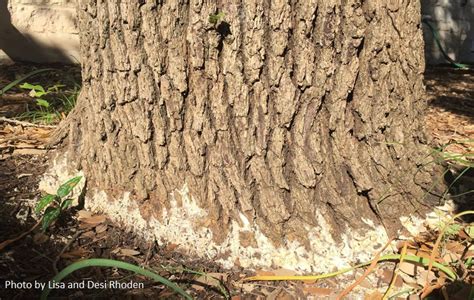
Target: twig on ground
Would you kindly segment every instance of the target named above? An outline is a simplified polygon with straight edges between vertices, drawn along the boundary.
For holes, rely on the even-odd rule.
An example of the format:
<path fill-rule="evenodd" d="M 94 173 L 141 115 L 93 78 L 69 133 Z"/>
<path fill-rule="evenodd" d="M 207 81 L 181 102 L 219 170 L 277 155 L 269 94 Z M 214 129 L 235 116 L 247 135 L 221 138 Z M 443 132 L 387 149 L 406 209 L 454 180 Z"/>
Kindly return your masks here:
<path fill-rule="evenodd" d="M 13 119 L 9 119 L 4 117 L 0 117 L 0 122 L 3 122 L 12 124 L 19 125 L 27 127 L 31 127 L 48 128 L 55 128 L 58 126 L 52 125 L 46 125 L 36 124 L 28 122 L 15 120 Z"/>
<path fill-rule="evenodd" d="M 23 173 L 16 176 L 18 177 L 16 178 L 20 179 L 24 177 L 29 177 L 34 175 L 30 173 Z"/>
<path fill-rule="evenodd" d="M 394 273 L 394 275 L 390 283 L 388 288 L 383 296 L 382 300 L 386 300 L 390 295 L 390 292 L 394 285 L 395 285 L 398 275 L 400 271 L 400 267 L 404 261 L 405 256 L 406 256 L 408 244 L 407 241 L 405 241 L 401 252 L 400 260 L 396 269 Z"/>
<path fill-rule="evenodd" d="M 38 222 L 27 231 L 18 236 L 18 237 L 4 241 L 5 242 L 0 243 L 0 251 L 2 250 L 9 245 L 21 239 L 25 236 L 32 232 L 41 222 L 41 220 L 38 221 Z"/>

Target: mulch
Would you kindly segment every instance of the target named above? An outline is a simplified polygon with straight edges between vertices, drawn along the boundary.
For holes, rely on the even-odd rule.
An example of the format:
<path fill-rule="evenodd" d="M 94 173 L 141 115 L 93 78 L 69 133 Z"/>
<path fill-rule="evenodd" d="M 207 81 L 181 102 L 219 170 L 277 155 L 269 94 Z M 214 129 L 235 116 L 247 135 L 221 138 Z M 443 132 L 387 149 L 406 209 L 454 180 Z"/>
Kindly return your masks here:
<path fill-rule="evenodd" d="M 440 146 L 450 144 L 446 149 L 446 151 L 459 154 L 474 154 L 474 71 L 460 70 L 456 70 L 448 68 L 433 68 L 426 71 L 425 78 L 425 82 L 427 91 L 428 109 L 426 117 L 426 127 L 433 139 L 434 144 Z"/>

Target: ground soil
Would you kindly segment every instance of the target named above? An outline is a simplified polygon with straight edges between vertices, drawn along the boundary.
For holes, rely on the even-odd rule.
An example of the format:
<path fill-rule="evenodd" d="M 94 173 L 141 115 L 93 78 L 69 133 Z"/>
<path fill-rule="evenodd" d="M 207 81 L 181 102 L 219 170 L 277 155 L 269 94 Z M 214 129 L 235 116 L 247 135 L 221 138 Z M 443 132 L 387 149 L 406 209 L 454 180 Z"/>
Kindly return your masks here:
<path fill-rule="evenodd" d="M 236 299 L 261 298 L 284 299 L 303 298 L 312 296 L 316 299 L 324 299 L 343 289 L 345 283 L 350 284 L 357 274 L 348 277 L 324 280 L 317 283 L 280 282 L 276 283 L 240 284 L 239 279 L 252 273 L 237 267 L 232 270 L 224 270 L 212 262 L 200 260 L 175 252 L 177 245 L 171 244 L 160 248 L 155 242 L 145 241 L 113 224 L 104 216 L 98 216 L 79 209 L 72 209 L 64 215 L 44 234 L 38 228 L 0 251 L 0 299 L 34 299 L 41 293 L 37 289 L 6 289 L 4 285 L 7 280 L 18 282 L 45 281 L 53 277 L 57 272 L 73 262 L 85 258 L 113 258 L 147 267 L 181 285 L 197 299 L 219 299 L 223 297 L 218 285 L 202 276 L 185 272 L 183 268 L 208 273 L 220 279 L 224 289 Z M 35 225 L 37 220 L 31 208 L 41 195 L 38 186 L 39 179 L 47 167 L 49 151 L 47 145 L 48 137 L 55 128 L 31 126 L 27 124 L 12 123 L 0 120 L 0 242 L 17 237 Z M 465 154 L 474 152 L 474 72 L 456 70 L 449 68 L 437 68 L 426 71 L 426 80 L 428 105 L 426 123 L 431 145 L 436 148 L 457 141 L 448 149 L 454 153 Z M 64 290 L 54 293 L 53 299 L 111 298 L 116 299 L 149 297 L 158 298 L 178 298 L 169 290 L 145 278 L 112 268 L 90 268 L 75 273 L 67 279 L 71 281 L 90 280 L 96 282 L 108 280 L 144 282 L 145 289 L 135 290 L 97 289 L 77 290 Z M 23 91 L 11 90 L 6 97 L 0 98 L 0 117 L 12 118 L 23 110 L 26 104 L 32 101 Z M 23 65 L 0 66 L 0 88 L 20 74 L 39 66 Z M 36 79 L 45 85 L 56 82 L 65 76 L 79 77 L 79 69 L 55 65 L 59 69 L 48 77 L 45 73 Z M 372 281 L 364 282 L 368 294 L 374 283 L 378 285 L 384 284 L 386 275 L 393 267 L 383 264 L 378 269 Z M 465 277 L 465 284 L 450 288 L 451 299 L 463 299 L 472 280 L 472 270 Z M 472 202 L 469 194 L 458 200 L 460 206 Z M 467 179 L 464 188 L 472 189 Z M 279 270 L 272 273 L 280 275 L 286 271 Z"/>

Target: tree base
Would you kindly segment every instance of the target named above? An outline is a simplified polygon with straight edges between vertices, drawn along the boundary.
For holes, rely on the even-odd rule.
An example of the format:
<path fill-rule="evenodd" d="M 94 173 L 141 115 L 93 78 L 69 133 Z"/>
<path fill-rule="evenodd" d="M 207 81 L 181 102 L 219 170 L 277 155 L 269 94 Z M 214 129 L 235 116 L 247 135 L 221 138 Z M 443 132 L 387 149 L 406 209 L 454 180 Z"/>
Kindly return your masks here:
<path fill-rule="evenodd" d="M 163 209 L 159 218 L 147 212 L 147 208 L 142 206 L 127 192 L 112 198 L 106 192 L 96 189 L 87 190 L 84 207 L 88 210 L 107 214 L 109 218 L 147 240 L 156 240 L 159 245 L 175 244 L 180 252 L 206 259 L 211 259 L 228 269 L 237 266 L 249 269 L 258 268 L 281 268 L 303 272 L 327 272 L 346 267 L 351 263 L 358 261 L 369 261 L 377 250 L 388 241 L 388 236 L 383 226 L 377 226 L 370 220 L 361 220 L 368 226 L 360 230 L 355 230 L 348 227 L 340 234 L 340 238 L 336 241 L 333 236 L 334 231 L 330 224 L 321 213 L 317 213 L 318 226 L 305 228 L 308 233 L 307 238 L 308 242 L 304 245 L 296 241 L 285 241 L 277 247 L 256 225 L 252 226 L 243 213 L 239 215 L 240 222 L 232 221 L 228 234 L 221 243 L 216 243 L 208 223 L 208 214 L 205 209 L 199 206 L 185 184 L 181 189 L 170 193 L 170 205 Z M 53 188 L 59 185 L 68 179 L 83 172 L 68 172 L 69 166 L 64 156 L 57 156 L 39 186 Z M 423 230 L 424 221 L 416 216 L 400 217 L 401 222 L 410 234 L 414 235 Z"/>

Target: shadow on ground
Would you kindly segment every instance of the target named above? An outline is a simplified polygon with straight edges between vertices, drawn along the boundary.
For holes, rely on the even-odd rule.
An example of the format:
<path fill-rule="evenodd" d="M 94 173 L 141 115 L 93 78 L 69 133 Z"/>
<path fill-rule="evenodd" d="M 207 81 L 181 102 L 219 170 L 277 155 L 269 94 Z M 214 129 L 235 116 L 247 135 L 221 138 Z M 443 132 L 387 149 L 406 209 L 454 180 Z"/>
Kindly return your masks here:
<path fill-rule="evenodd" d="M 6 53 L 8 57 L 15 61 L 26 61 L 26 60 L 36 62 L 49 62 L 54 61 L 64 63 L 76 63 L 72 58 L 67 55 L 59 48 L 46 46 L 39 43 L 32 37 L 26 34 L 21 33 L 12 23 L 10 11 L 8 9 L 9 1 L 3 0 L 0 3 L 0 34 L 3 36 L 0 39 L 0 50 L 2 50 Z M 28 57 L 25 59 L 25 48 L 28 52 Z"/>
<path fill-rule="evenodd" d="M 453 160 L 446 162 L 447 171 L 444 177 L 445 182 L 449 189 L 449 196 L 457 206 L 457 213 L 469 210 L 474 210 L 474 139 L 474 70 L 463 70 L 446 67 L 428 68 L 425 77 L 425 83 L 427 87 L 428 107 L 427 126 L 428 132 L 432 135 L 434 146 L 441 147 L 448 145 L 445 149 L 451 154 L 459 157 L 464 154 L 463 160 L 468 160 L 461 164 Z M 470 215 L 463 219 L 469 222 L 474 221 L 474 216 Z"/>
<path fill-rule="evenodd" d="M 426 77 L 427 93 L 430 95 L 429 100 L 429 105 L 432 107 L 436 107 L 455 114 L 465 116 L 469 118 L 471 122 L 474 122 L 474 70 L 462 70 L 445 67 L 446 68 L 429 68 L 426 73 Z"/>

